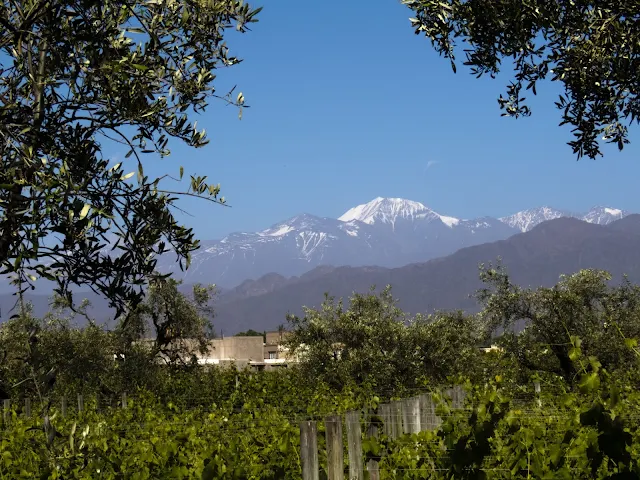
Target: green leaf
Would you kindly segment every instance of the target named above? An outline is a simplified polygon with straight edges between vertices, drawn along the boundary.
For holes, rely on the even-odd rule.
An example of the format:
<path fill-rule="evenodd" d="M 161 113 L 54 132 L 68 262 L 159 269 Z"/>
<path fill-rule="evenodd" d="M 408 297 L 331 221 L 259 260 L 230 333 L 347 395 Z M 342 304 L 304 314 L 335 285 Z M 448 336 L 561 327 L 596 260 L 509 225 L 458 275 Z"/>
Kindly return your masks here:
<path fill-rule="evenodd" d="M 581 350 L 580 348 L 572 347 L 569 351 L 568 355 L 570 360 L 574 362 L 580 358 L 582 354 Z"/>
<path fill-rule="evenodd" d="M 80 219 L 84 219 L 87 215 L 90 209 L 90 204 L 85 204 L 80 212 L 79 217 Z"/>
<path fill-rule="evenodd" d="M 15 274 L 26 280 L 26 266 L 39 277 L 58 280 L 61 294 L 66 294 L 69 285 L 90 286 L 121 312 L 123 308 L 140 302 L 143 292 L 131 286 L 144 285 L 156 269 L 153 254 L 159 239 L 170 239 L 173 248 L 182 262 L 197 244 L 194 234 L 173 216 L 173 209 L 181 194 L 159 195 L 156 181 L 139 168 L 137 185 L 120 163 L 112 167 L 111 154 L 138 157 L 142 151 L 170 155 L 167 145 L 179 142 L 199 147 L 206 143 L 204 132 L 190 132 L 188 127 L 216 95 L 214 70 L 238 62 L 229 59 L 227 41 L 236 23 L 252 21 L 254 13 L 243 1 L 198 0 L 187 3 L 157 0 L 124 3 L 107 0 L 98 7 L 90 2 L 71 2 L 57 15 L 50 15 L 55 2 L 13 2 L 0 14 L 7 55 L 0 62 L 2 73 L 0 88 L 0 118 L 9 119 L 2 128 L 13 131 L 11 141 L 3 145 L 3 166 L 0 170 L 0 217 L 14 217 L 0 263 L 0 272 Z M 135 239 L 135 249 L 126 241 L 121 242 L 122 261 L 98 256 L 108 231 L 116 225 L 125 239 Z M 80 241 L 87 254 L 75 257 L 59 255 L 61 251 L 73 251 Z M 7 191 L 20 187 L 26 201 L 13 202 Z M 46 65 L 42 75 L 38 74 L 39 54 L 56 61 Z M 59 251 L 52 251 L 48 238 L 60 238 Z M 33 110 L 33 115 L 15 115 L 23 107 Z M 110 224 L 96 220 L 92 225 L 90 218 L 110 219 Z M 203 202 L 216 200 L 202 194 Z M 76 478 L 66 471 L 62 478 Z"/>
<path fill-rule="evenodd" d="M 579 386 L 580 390 L 584 393 L 589 393 L 594 391 L 598 389 L 600 385 L 600 379 L 598 373 L 595 372 L 583 375 L 582 375 L 580 379 Z"/>

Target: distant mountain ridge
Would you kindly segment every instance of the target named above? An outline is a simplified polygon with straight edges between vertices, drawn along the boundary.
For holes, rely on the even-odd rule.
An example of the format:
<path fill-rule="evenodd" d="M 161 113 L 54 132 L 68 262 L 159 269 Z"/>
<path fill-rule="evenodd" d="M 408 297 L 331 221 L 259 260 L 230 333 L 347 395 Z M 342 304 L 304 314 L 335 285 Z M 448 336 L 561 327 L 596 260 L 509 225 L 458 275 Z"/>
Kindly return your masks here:
<path fill-rule="evenodd" d="M 629 212 L 607 207 L 595 207 L 585 214 L 576 214 L 548 207 L 525 210 L 502 218 L 484 217 L 473 219 L 461 219 L 441 214 L 418 202 L 406 199 L 378 197 L 369 202 L 349 209 L 337 219 L 304 214 L 296 216 L 258 232 L 236 232 L 218 240 L 201 241 L 201 248 L 192 254 L 192 263 L 187 271 L 180 270 L 173 252 L 166 253 L 158 258 L 157 269 L 163 273 L 170 273 L 187 284 L 215 284 L 226 290 L 234 288 L 247 280 L 258 279 L 267 274 L 274 273 L 285 278 L 302 275 L 321 265 L 358 267 L 368 265 L 392 268 L 445 256 L 465 247 L 506 239 L 517 233 L 526 232 L 545 221 L 562 217 L 575 217 L 590 223 L 605 225 L 626 216 Z M 42 278 L 38 283 L 38 291 L 44 293 L 50 287 Z M 13 291 L 7 283 L 0 282 L 0 291 Z"/>
<path fill-rule="evenodd" d="M 284 322 L 288 313 L 303 314 L 303 306 L 318 307 L 326 293 L 346 300 L 354 292 L 366 293 L 373 284 L 379 289 L 392 284 L 394 297 L 399 298 L 399 306 L 409 313 L 430 313 L 437 309 L 461 309 L 469 312 L 478 311 L 478 304 L 469 296 L 482 286 L 478 274 L 479 263 L 495 262 L 500 257 L 513 282 L 524 287 L 552 286 L 562 274 L 570 274 L 585 268 L 608 270 L 617 284 L 625 274 L 634 284 L 640 282 L 640 215 L 633 214 L 605 225 L 601 225 L 570 217 L 562 217 L 543 222 L 535 227 L 504 240 L 464 248 L 448 256 L 397 268 L 367 267 L 322 267 L 299 277 L 286 278 L 273 274 L 246 283 L 221 295 L 216 309 L 215 329 L 230 333 L 247 329 L 268 330 Z"/>
<path fill-rule="evenodd" d="M 460 309 L 470 312 L 477 311 L 476 302 L 469 296 L 481 286 L 478 277 L 478 263 L 494 262 L 500 256 L 514 283 L 524 286 L 554 285 L 562 274 L 570 274 L 584 268 L 607 269 L 618 282 L 625 273 L 632 282 L 640 283 L 640 215 L 632 214 L 603 226 L 572 217 L 562 217 L 543 222 L 525 232 L 518 233 L 507 239 L 463 248 L 447 256 L 396 268 L 387 268 L 379 266 L 319 266 L 299 276 L 286 277 L 277 273 L 270 273 L 255 280 L 246 280 L 235 288 L 223 290 L 213 303 L 215 313 L 214 322 L 217 331 L 229 335 L 252 328 L 259 331 L 272 329 L 285 322 L 287 313 L 302 314 L 302 306 L 318 307 L 322 301 L 325 293 L 346 299 L 354 292 L 366 293 L 374 284 L 379 289 L 390 283 L 401 308 L 411 313 L 429 313 L 436 309 Z M 105 299 L 92 294 L 76 295 L 78 301 L 86 297 L 93 303 L 91 314 L 99 321 L 105 321 L 111 314 Z M 26 299 L 34 302 L 34 314 L 42 317 L 49 309 L 47 295 L 34 295 L 27 293 Z M 1 321 L 7 318 L 16 298 L 9 295 L 0 295 Z M 184 284 L 181 289 L 187 293 L 190 286 Z"/>
<path fill-rule="evenodd" d="M 499 220 L 506 224 L 523 232 L 528 231 L 544 221 L 550 220 L 563 217 L 571 217 L 580 219 L 587 222 L 602 225 L 606 225 L 616 220 L 623 218 L 631 213 L 623 210 L 600 206 L 594 207 L 585 214 L 577 214 L 546 206 L 537 208 L 525 210 L 509 216 L 499 218 Z"/>
<path fill-rule="evenodd" d="M 288 219 L 260 232 L 233 233 L 217 241 L 204 241 L 201 249 L 193 254 L 192 265 L 185 273 L 180 271 L 172 254 L 166 254 L 159 258 L 158 267 L 161 272 L 172 272 L 186 283 L 214 283 L 224 288 L 233 288 L 248 279 L 257 279 L 268 273 L 276 273 L 285 277 L 299 276 L 321 265 L 346 266 L 376 265 L 391 268 L 428 260 L 450 254 L 462 248 L 508 238 L 515 234 L 528 231 L 542 222 L 561 217 L 574 217 L 590 223 L 605 225 L 626 216 L 629 212 L 607 207 L 595 207 L 585 214 L 575 214 L 547 207 L 526 210 L 501 218 L 485 217 L 474 219 L 461 219 L 439 213 L 418 202 L 406 199 L 378 197 L 369 202 L 349 209 L 337 219 L 304 214 Z"/>

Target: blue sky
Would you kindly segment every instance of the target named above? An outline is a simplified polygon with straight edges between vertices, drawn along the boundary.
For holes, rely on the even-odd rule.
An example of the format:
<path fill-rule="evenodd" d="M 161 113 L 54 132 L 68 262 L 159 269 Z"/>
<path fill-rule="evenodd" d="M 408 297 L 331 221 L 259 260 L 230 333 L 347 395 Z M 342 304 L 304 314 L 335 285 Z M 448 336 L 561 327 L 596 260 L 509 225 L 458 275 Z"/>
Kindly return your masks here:
<path fill-rule="evenodd" d="M 500 216 L 543 204 L 581 212 L 595 205 L 606 205 L 640 212 L 640 197 L 636 186 L 640 172 L 640 135 L 632 129 L 631 142 L 622 153 L 611 147 L 602 159 L 577 161 L 566 143 L 571 137 L 570 128 L 557 126 L 561 115 L 553 105 L 560 90 L 550 83 L 541 85 L 531 101 L 533 116 L 516 120 L 501 117 L 496 98 L 507 89 L 508 75 L 496 80 L 475 78 L 459 62 L 457 75 L 452 72 L 448 61 L 437 56 L 426 38 L 415 36 L 408 20 L 412 12 L 395 0 L 296 2 L 289 0 L 269 0 L 249 34 L 230 34 L 228 41 L 231 53 L 244 59 L 244 63 L 219 72 L 218 93 L 225 93 L 236 83 L 250 105 L 239 122 L 236 110 L 213 100 L 207 113 L 197 118 L 199 127 L 205 127 L 212 143 L 198 150 L 175 146 L 170 157 L 146 163 L 146 174 L 176 173 L 182 164 L 186 174 L 197 173 L 220 185 L 231 209 L 188 198 L 180 204 L 193 215 L 179 217 L 203 239 L 219 238 L 233 231 L 254 231 L 303 212 L 335 218 L 351 207 L 379 196 L 401 197 L 422 202 L 442 214 L 465 218 L 487 215 Z"/>

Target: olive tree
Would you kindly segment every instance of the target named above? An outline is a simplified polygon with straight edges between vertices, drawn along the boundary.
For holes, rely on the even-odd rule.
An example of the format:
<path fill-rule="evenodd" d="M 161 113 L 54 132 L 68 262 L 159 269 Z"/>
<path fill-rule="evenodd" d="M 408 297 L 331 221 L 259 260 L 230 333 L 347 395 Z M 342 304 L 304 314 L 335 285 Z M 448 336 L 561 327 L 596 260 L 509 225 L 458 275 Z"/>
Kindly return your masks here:
<path fill-rule="evenodd" d="M 130 355 L 132 347 L 144 343 L 150 356 L 174 365 L 189 363 L 195 360 L 198 355 L 207 353 L 211 347 L 209 340 L 215 336 L 212 323 L 213 309 L 210 304 L 214 291 L 214 286 L 205 287 L 197 284 L 192 287 L 191 295 L 186 295 L 178 289 L 180 282 L 170 279 L 155 279 L 151 281 L 145 299 L 128 315 L 122 319 L 116 332 L 120 340 L 121 354 Z"/>
<path fill-rule="evenodd" d="M 564 91 L 555 104 L 562 112 L 562 123 L 573 127 L 574 140 L 568 142 L 579 159 L 584 155 L 594 159 L 601 154 L 600 139 L 616 144 L 620 150 L 629 142 L 626 121 L 631 124 L 640 120 L 640 48 L 640 11 L 637 0 L 583 0 L 569 1 L 547 0 L 402 0 L 416 15 L 410 20 L 416 34 L 427 36 L 439 54 L 450 60 L 454 71 L 456 50 L 460 43 L 465 44 L 465 64 L 471 68 L 471 73 L 479 77 L 487 74 L 494 78 L 501 68 L 503 61 L 512 60 L 515 77 L 508 87 L 506 95 L 498 100 L 504 116 L 528 116 L 531 112 L 525 102 L 524 91 L 531 90 L 535 95 L 537 82 L 549 78 L 562 84 Z"/>
<path fill-rule="evenodd" d="M 485 333 L 477 316 L 467 314 L 461 311 L 439 311 L 427 316 L 418 316 L 410 323 L 407 333 L 408 341 L 411 345 L 410 351 L 417 366 L 415 370 L 428 376 L 430 380 L 436 383 L 446 383 L 450 380 L 460 376 L 474 380 L 484 379 L 485 371 L 488 367 L 487 355 L 482 352 L 481 347 L 485 338 Z M 404 361 L 401 357 L 400 362 Z"/>
<path fill-rule="evenodd" d="M 401 383 L 403 380 L 393 374 L 395 362 L 393 360 L 406 345 L 405 338 L 407 316 L 397 307 L 388 288 L 377 294 L 371 291 L 368 295 L 354 294 L 349 300 L 349 306 L 345 307 L 343 301 L 327 296 L 320 309 L 305 308 L 304 317 L 289 316 L 290 332 L 284 343 L 290 348 L 290 353 L 300 357 L 299 367 L 305 372 L 306 377 L 324 381 L 333 386 L 339 388 L 353 381 L 358 384 L 369 384 L 393 389 L 391 384 Z"/>
<path fill-rule="evenodd" d="M 177 201 L 181 195 L 199 196 L 215 203 L 225 203 L 218 185 L 208 184 L 206 177 L 192 176 L 188 188 L 171 188 L 171 177 L 149 178 L 143 170 L 149 159 L 169 156 L 169 141 L 183 142 L 192 147 L 203 147 L 209 140 L 190 118 L 206 109 L 209 100 L 216 97 L 241 109 L 245 102 L 242 94 L 217 95 L 214 85 L 217 69 L 238 64 L 241 60 L 231 55 L 224 36 L 231 27 L 243 33 L 259 12 L 240 0 L 106 0 L 98 2 L 75 0 L 3 0 L 0 4 L 0 274 L 14 276 L 22 292 L 40 277 L 56 283 L 57 293 L 71 298 L 70 285 L 84 285 L 107 297 L 118 312 L 141 301 L 144 282 L 155 273 L 156 256 L 171 249 L 182 267 L 188 266 L 190 253 L 199 247 L 192 230 L 181 225 L 174 216 Z M 108 159 L 108 148 L 125 148 L 125 161 L 114 165 Z M 182 178 L 183 170 L 176 167 L 176 176 Z"/>
<path fill-rule="evenodd" d="M 291 329 L 285 342 L 300 359 L 299 367 L 307 378 L 325 381 L 332 386 L 340 388 L 352 381 L 357 384 L 375 387 L 376 391 L 386 397 L 408 394 L 424 387 L 427 382 L 442 383 L 455 376 L 462 375 L 469 377 L 481 373 L 483 356 L 479 348 L 482 338 L 482 331 L 476 318 L 459 312 L 440 312 L 426 317 L 421 315 L 411 316 L 399 309 L 389 286 L 377 294 L 373 290 L 366 295 L 354 294 L 349 300 L 349 306 L 345 308 L 343 302 L 328 297 L 320 309 L 306 309 L 303 317 L 289 317 Z"/>
<path fill-rule="evenodd" d="M 563 276 L 555 286 L 525 289 L 512 284 L 502 265 L 497 268 L 482 266 L 481 277 L 486 283 L 486 287 L 480 290 L 477 295 L 483 306 L 482 317 L 488 333 L 499 334 L 498 342 L 505 349 L 505 353 L 515 360 L 519 367 L 529 372 L 551 373 L 560 376 L 570 384 L 576 382 L 578 367 L 574 360 L 582 354 L 596 358 L 608 370 L 636 370 L 640 359 L 635 348 L 640 334 L 640 287 L 632 284 L 626 279 L 619 285 L 610 285 L 611 276 L 606 272 L 598 270 L 582 270 L 572 275 Z"/>
<path fill-rule="evenodd" d="M 29 302 L 25 303 L 18 316 L 0 324 L 0 399 L 28 395 L 49 399 L 51 394 L 94 393 L 106 398 L 112 398 L 122 391 L 134 391 L 141 388 L 157 393 L 176 371 L 186 371 L 184 367 L 194 366 L 197 355 L 210 349 L 212 309 L 209 304 L 212 292 L 212 287 L 194 286 L 191 295 L 178 290 L 179 283 L 172 279 L 155 279 L 149 287 L 145 299 L 129 315 L 128 321 L 120 323 L 117 328 L 109 330 L 95 322 L 88 313 L 89 303 L 85 301 L 75 309 L 85 316 L 86 323 L 80 326 L 68 312 L 68 301 L 63 297 L 52 298 L 53 310 L 41 319 L 33 317 Z"/>

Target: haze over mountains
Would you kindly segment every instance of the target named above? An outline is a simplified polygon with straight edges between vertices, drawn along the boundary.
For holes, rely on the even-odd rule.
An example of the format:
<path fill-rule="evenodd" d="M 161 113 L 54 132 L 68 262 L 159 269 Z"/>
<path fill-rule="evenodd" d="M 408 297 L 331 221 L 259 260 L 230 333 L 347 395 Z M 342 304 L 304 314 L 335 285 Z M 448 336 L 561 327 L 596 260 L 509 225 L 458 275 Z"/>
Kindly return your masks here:
<path fill-rule="evenodd" d="M 617 214 L 603 211 L 586 219 L 561 217 L 543 222 L 532 228 L 533 215 L 520 215 L 517 220 L 525 232 L 517 233 L 509 238 L 464 248 L 448 256 L 394 268 L 378 266 L 319 266 L 299 276 L 288 277 L 272 272 L 256 280 L 247 280 L 235 288 L 223 290 L 214 303 L 215 315 L 214 322 L 217 331 L 229 335 L 252 328 L 256 330 L 270 330 L 286 322 L 287 313 L 301 314 L 303 306 L 319 306 L 326 293 L 346 299 L 354 292 L 366 293 L 373 284 L 380 289 L 388 284 L 392 285 L 394 296 L 399 299 L 401 308 L 410 313 L 429 313 L 436 309 L 462 309 L 468 311 L 477 311 L 476 301 L 468 297 L 481 286 L 478 277 L 478 263 L 494 262 L 500 256 L 513 281 L 522 286 L 554 285 L 561 274 L 573 273 L 584 268 L 595 268 L 608 270 L 618 282 L 625 273 L 632 282 L 640 282 L 640 215 L 633 214 L 612 222 L 607 217 Z M 92 315 L 99 321 L 105 321 L 111 314 L 104 299 L 92 294 L 77 295 L 77 301 L 86 297 L 93 303 Z M 34 303 L 34 314 L 42 317 L 49 309 L 48 295 L 27 295 L 27 299 Z M 0 295 L 3 318 L 16 300 L 14 296 Z M 400 228 L 403 223 L 396 218 L 394 228 Z"/>
<path fill-rule="evenodd" d="M 468 220 L 440 214 L 420 203 L 406 199 L 378 197 L 367 203 L 352 208 L 336 219 L 305 214 L 288 219 L 260 232 L 233 233 L 220 240 L 206 240 L 201 242 L 201 248 L 192 254 L 192 266 L 186 271 L 180 271 L 173 251 L 159 257 L 157 268 L 162 273 L 172 272 L 175 278 L 180 279 L 186 284 L 215 284 L 223 290 L 232 289 L 249 279 L 257 279 L 271 272 L 286 277 L 302 275 L 319 266 L 378 266 L 392 268 L 445 256 L 465 247 L 506 239 L 517 233 L 528 231 L 542 222 L 561 217 L 575 217 L 590 223 L 604 225 L 626 216 L 629 212 L 607 207 L 595 207 L 582 215 L 547 207 L 529 209 L 502 218 L 484 217 Z M 40 279 L 37 283 L 37 293 L 52 293 L 53 283 Z M 12 292 L 13 288 L 6 279 L 0 282 L 0 292 Z M 106 245 L 101 254 L 110 254 L 111 248 Z"/>
<path fill-rule="evenodd" d="M 172 253 L 165 254 L 159 259 L 158 267 L 161 272 L 171 272 L 186 283 L 214 283 L 223 288 L 233 288 L 248 279 L 256 279 L 269 273 L 276 273 L 285 277 L 301 275 L 320 265 L 347 266 L 373 265 L 391 268 L 428 260 L 450 254 L 464 247 L 505 239 L 517 233 L 528 231 L 543 221 L 561 217 L 575 217 L 590 223 L 605 225 L 630 213 L 609 207 L 596 207 L 584 214 L 576 214 L 546 207 L 527 210 L 502 218 L 485 217 L 468 220 L 439 214 L 419 202 L 404 199 L 379 197 L 369 202 L 350 209 L 337 219 L 304 214 L 286 220 L 260 232 L 246 233 L 234 233 L 220 240 L 202 242 L 202 248 L 193 254 L 192 265 L 185 273 L 179 270 Z"/>
<path fill-rule="evenodd" d="M 574 218 L 558 218 L 544 222 L 525 232 L 500 241 L 464 248 L 446 257 L 396 268 L 368 267 L 321 267 L 301 276 L 288 279 L 278 275 L 270 274 L 256 281 L 249 281 L 221 296 L 217 303 L 215 323 L 217 330 L 229 334 L 252 328 L 257 330 L 270 329 L 284 323 L 287 313 L 303 314 L 302 306 L 318 307 L 322 301 L 325 291 L 339 298 L 348 298 L 354 291 L 364 293 L 374 284 L 378 290 L 390 284 L 401 308 L 410 313 L 428 313 L 438 309 L 461 309 L 469 312 L 478 311 L 478 304 L 469 296 L 482 286 L 478 276 L 479 263 L 495 262 L 500 256 L 513 282 L 524 287 L 553 286 L 562 274 L 571 274 L 587 267 L 610 271 L 614 282 L 619 282 L 625 273 L 632 282 L 640 282 L 640 215 L 633 214 L 604 226 Z"/>

